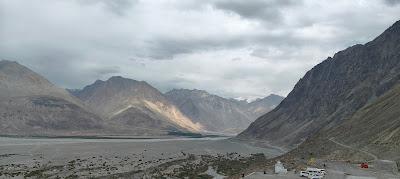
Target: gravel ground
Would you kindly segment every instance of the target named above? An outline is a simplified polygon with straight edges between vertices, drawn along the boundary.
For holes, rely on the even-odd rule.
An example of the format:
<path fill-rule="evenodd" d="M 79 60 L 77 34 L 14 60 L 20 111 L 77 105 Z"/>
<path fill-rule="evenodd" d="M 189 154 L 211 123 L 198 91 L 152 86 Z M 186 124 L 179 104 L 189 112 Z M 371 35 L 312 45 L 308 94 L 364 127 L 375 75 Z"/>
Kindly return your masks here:
<path fill-rule="evenodd" d="M 71 176 L 90 177 L 99 176 L 132 171 L 138 171 L 170 161 L 186 158 L 187 154 L 225 154 L 231 152 L 236 152 L 243 155 L 248 155 L 254 153 L 263 153 L 267 156 L 276 156 L 280 154 L 276 149 L 268 149 L 250 146 L 246 144 L 238 143 L 225 138 L 175 139 L 38 139 L 12 138 L 0 137 L 0 178 L 7 178 L 13 176 L 16 178 L 23 178 L 23 176 L 36 176 L 53 178 Z"/>
<path fill-rule="evenodd" d="M 393 173 L 389 164 L 388 166 L 389 161 L 379 161 L 371 165 L 369 169 L 363 169 L 359 168 L 359 166 L 355 164 L 351 164 L 343 162 L 331 162 L 327 163 L 327 175 L 323 179 L 400 179 L 400 175 L 397 175 L 397 173 Z M 244 178 L 249 179 L 299 179 L 303 178 L 292 172 L 288 172 L 288 174 L 284 175 L 267 174 L 263 174 L 263 172 L 258 172 L 251 174 Z"/>

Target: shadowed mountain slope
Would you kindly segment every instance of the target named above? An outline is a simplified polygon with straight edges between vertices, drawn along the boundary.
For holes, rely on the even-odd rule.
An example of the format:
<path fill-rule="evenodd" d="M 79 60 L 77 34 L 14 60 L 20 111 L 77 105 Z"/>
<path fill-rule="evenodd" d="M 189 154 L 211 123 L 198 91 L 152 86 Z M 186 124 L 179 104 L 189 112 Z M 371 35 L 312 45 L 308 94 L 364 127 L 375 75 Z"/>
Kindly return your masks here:
<path fill-rule="evenodd" d="M 290 93 L 282 102 L 279 106 L 272 111 L 259 118 L 237 137 L 244 139 L 256 139 L 266 141 L 272 144 L 289 148 L 293 148 L 323 129 L 326 130 L 331 129 L 341 124 L 347 119 L 352 117 L 358 110 L 372 102 L 399 83 L 400 79 L 400 21 L 397 22 L 374 40 L 364 45 L 356 45 L 335 54 L 333 58 L 329 58 L 316 66 L 306 73 L 304 77 L 298 82 Z"/>
<path fill-rule="evenodd" d="M 23 66 L 15 62 L 4 60 L 0 62 L 0 128 L 1 134 L 20 135 L 84 135 L 98 133 L 103 127 L 102 119 L 92 113 L 81 104 L 78 99 L 72 96 L 65 90 L 57 87 L 38 74 Z"/>
<path fill-rule="evenodd" d="M 337 127 L 325 132 L 329 138 L 333 138 L 338 141 L 352 146 L 370 151 L 381 157 L 388 158 L 395 156 L 400 159 L 400 136 L 400 83 L 384 95 L 375 100 L 370 104 L 357 111 L 352 117 L 346 120 L 342 124 Z"/>

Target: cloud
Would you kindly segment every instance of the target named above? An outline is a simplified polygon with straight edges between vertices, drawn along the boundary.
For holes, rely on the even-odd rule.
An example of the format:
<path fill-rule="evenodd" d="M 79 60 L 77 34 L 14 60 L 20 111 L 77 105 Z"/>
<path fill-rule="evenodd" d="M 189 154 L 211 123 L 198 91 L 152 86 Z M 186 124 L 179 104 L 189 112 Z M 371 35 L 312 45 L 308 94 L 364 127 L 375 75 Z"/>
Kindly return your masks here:
<path fill-rule="evenodd" d="M 126 76 L 138 80 L 146 80 L 164 92 L 173 88 L 191 88 L 203 89 L 227 97 L 262 97 L 274 92 L 285 96 L 307 70 L 327 57 L 351 45 L 370 41 L 397 20 L 400 9 L 395 0 L 360 0 L 356 1 L 338 0 L 334 2 L 306 0 L 201 0 L 168 1 L 150 0 L 33 0 L 29 1 L 19 0 L 6 1 L 0 0 L 0 58 L 18 61 L 41 74 L 57 85 L 67 88 L 80 88 L 99 79 L 106 79 L 114 75 Z"/>
<path fill-rule="evenodd" d="M 396 5 L 400 4 L 400 0 L 383 0 L 389 5 Z"/>
<path fill-rule="evenodd" d="M 238 14 L 239 15 L 244 18 L 254 19 L 267 22 L 274 23 L 280 23 L 283 17 L 281 10 L 286 7 L 294 5 L 301 3 L 301 1 L 299 0 L 250 0 L 246 1 L 240 0 L 221 0 L 223 1 L 218 1 L 214 4 L 216 8 Z"/>
<path fill-rule="evenodd" d="M 116 15 L 122 16 L 125 15 L 126 11 L 130 9 L 134 5 L 137 3 L 137 0 L 111 0 L 113 1 L 107 0 L 76 0 L 77 2 L 82 4 L 85 5 L 90 5 L 99 4 L 103 6 L 106 10 L 108 10 Z"/>
<path fill-rule="evenodd" d="M 120 72 L 120 67 L 116 66 L 108 66 L 104 67 L 100 67 L 96 69 L 92 69 L 95 70 L 93 71 L 100 75 L 109 75 L 116 74 Z"/>

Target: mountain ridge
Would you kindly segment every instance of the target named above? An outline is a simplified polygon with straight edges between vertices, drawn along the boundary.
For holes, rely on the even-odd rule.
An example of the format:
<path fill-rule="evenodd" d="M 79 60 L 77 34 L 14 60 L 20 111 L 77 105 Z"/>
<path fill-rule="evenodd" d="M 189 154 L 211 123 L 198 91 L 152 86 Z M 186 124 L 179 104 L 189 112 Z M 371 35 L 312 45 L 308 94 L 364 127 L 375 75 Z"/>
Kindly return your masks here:
<path fill-rule="evenodd" d="M 101 119 L 90 111 L 74 97 L 63 89 L 59 88 L 40 75 L 14 61 L 1 60 L 0 63 L 0 108 L 1 134 L 18 135 L 76 135 L 74 134 L 85 135 L 98 133 L 105 127 Z"/>
<path fill-rule="evenodd" d="M 254 120 L 260 115 L 271 109 L 281 101 L 270 101 L 271 98 L 283 100 L 283 97 L 277 96 L 266 97 L 250 103 L 230 98 L 231 99 L 224 98 L 217 95 L 211 94 L 203 90 L 192 89 L 194 90 L 186 89 L 174 89 L 165 93 L 166 97 L 171 101 L 187 116 L 193 119 L 194 121 L 202 123 L 208 131 L 218 131 L 225 133 L 234 134 L 247 127 L 250 122 Z"/>
<path fill-rule="evenodd" d="M 389 90 L 396 84 L 398 84 L 400 79 L 400 44 L 400 21 L 397 22 L 372 41 L 362 45 L 355 45 L 343 50 L 328 58 L 311 69 L 302 77 L 289 94 L 275 109 L 259 118 L 254 122 L 244 131 L 237 138 L 248 139 L 259 139 L 267 141 L 274 145 L 281 146 L 291 149 L 295 147 L 324 128 L 329 128 L 341 124 L 345 119 Z"/>
<path fill-rule="evenodd" d="M 143 81 L 137 81 L 132 79 L 124 78 L 120 76 L 114 76 L 105 81 L 97 80 L 92 84 L 85 87 L 81 90 L 73 92 L 75 95 L 94 110 L 102 116 L 109 122 L 117 128 L 122 128 L 130 130 L 126 128 L 132 128 L 132 132 L 136 134 L 135 130 L 148 129 L 150 130 L 143 132 L 150 134 L 151 132 L 160 133 L 168 133 L 171 129 L 172 131 L 179 130 L 189 132 L 202 132 L 201 125 L 194 123 L 180 112 L 174 105 L 170 104 L 168 100 L 155 88 Z M 155 123 L 161 126 L 156 127 Z M 153 126 L 154 130 L 148 127 Z M 139 127 L 136 123 L 141 124 Z"/>

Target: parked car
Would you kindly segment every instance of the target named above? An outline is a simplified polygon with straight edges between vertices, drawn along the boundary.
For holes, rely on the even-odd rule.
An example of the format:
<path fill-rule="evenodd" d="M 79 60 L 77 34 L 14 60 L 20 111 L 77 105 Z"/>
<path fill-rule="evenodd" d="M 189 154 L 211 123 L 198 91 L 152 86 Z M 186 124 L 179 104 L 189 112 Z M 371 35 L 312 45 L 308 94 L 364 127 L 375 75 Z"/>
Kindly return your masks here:
<path fill-rule="evenodd" d="M 308 172 L 304 171 L 300 171 L 299 176 L 302 177 L 308 177 L 309 176 Z"/>
<path fill-rule="evenodd" d="M 322 179 L 324 177 L 322 176 L 310 176 L 307 178 L 312 179 Z"/>
<path fill-rule="evenodd" d="M 363 168 L 369 168 L 368 163 L 361 163 L 360 167 Z"/>

